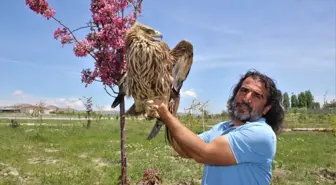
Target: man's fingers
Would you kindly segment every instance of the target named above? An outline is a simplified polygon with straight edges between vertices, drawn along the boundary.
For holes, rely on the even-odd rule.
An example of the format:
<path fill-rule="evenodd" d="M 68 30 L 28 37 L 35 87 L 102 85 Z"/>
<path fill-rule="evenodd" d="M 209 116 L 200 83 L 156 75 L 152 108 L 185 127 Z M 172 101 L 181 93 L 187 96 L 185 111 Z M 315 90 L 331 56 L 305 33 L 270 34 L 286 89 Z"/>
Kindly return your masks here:
<path fill-rule="evenodd" d="M 148 100 L 147 103 L 148 106 L 154 109 L 158 109 L 159 105 L 157 104 L 156 103 L 154 100 Z"/>
<path fill-rule="evenodd" d="M 151 105 L 152 108 L 157 110 L 159 107 L 158 105 L 153 105 L 155 104 Z"/>

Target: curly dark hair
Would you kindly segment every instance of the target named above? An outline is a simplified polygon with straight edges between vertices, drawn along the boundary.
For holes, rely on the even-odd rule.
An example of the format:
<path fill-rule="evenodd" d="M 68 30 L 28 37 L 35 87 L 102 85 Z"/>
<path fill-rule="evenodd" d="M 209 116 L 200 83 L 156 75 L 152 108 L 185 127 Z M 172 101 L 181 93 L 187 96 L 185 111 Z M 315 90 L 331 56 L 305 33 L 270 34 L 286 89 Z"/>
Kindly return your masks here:
<path fill-rule="evenodd" d="M 281 131 L 282 126 L 285 114 L 285 112 L 284 108 L 282 104 L 282 95 L 281 91 L 277 88 L 273 80 L 269 77 L 264 74 L 261 73 L 256 70 L 249 70 L 246 74 L 242 76 L 238 83 L 234 88 L 233 90 L 233 94 L 229 99 L 227 103 L 228 112 L 231 117 L 233 117 L 234 108 L 232 104 L 238 91 L 242 85 L 242 84 L 246 78 L 251 77 L 254 79 L 258 79 L 259 80 L 264 84 L 265 88 L 268 92 L 267 102 L 265 106 L 270 105 L 272 105 L 271 109 L 270 109 L 264 117 L 266 119 L 266 123 L 272 127 L 273 131 L 278 135 Z"/>

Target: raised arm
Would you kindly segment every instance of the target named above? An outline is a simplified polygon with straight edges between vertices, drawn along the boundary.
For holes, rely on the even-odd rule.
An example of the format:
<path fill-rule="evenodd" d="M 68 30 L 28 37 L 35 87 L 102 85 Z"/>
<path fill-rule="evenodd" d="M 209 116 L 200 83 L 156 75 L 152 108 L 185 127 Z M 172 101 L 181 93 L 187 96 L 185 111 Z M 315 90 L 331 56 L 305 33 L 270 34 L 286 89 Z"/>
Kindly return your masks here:
<path fill-rule="evenodd" d="M 172 141 L 173 139 L 172 145 L 173 149 L 178 153 L 180 157 L 187 158 L 191 158 L 190 155 L 179 146 L 174 137 L 173 137 Z"/>
<path fill-rule="evenodd" d="M 191 158 L 200 163 L 206 164 L 223 165 L 230 165 L 237 164 L 233 153 L 230 147 L 227 137 L 223 136 L 216 139 L 209 143 L 204 142 L 201 138 L 180 123 L 178 119 L 169 113 L 168 109 L 163 105 L 158 108 L 159 110 L 160 118 L 169 128 L 175 140 L 174 142 L 179 144 L 175 146 L 177 151 L 183 151 L 183 156 L 187 156 Z"/>

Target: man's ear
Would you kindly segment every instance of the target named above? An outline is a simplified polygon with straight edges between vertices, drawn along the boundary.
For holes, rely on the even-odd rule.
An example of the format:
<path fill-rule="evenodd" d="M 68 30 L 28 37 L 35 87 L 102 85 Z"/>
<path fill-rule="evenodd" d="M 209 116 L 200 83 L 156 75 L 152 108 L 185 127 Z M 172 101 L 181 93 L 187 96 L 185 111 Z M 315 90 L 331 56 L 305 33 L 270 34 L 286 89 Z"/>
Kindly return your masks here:
<path fill-rule="evenodd" d="M 272 108 L 272 105 L 268 105 L 264 108 L 263 115 L 266 115 L 268 111 Z"/>

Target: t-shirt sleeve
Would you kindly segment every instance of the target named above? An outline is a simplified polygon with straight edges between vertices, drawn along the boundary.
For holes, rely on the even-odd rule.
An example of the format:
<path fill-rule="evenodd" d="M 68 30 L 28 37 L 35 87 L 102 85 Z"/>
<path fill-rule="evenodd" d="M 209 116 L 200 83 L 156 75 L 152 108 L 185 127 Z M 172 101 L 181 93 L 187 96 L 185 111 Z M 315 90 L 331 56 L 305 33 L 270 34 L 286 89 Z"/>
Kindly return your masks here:
<path fill-rule="evenodd" d="M 200 134 L 197 135 L 206 143 L 210 143 L 211 139 L 211 135 L 212 136 L 214 131 L 218 129 L 222 124 L 222 122 L 219 122 L 210 129 Z"/>
<path fill-rule="evenodd" d="M 231 132 L 226 135 L 227 136 L 232 150 L 234 154 L 238 164 L 241 163 L 256 162 L 258 163 L 271 162 L 275 154 L 276 148 L 276 137 L 274 133 L 271 129 L 264 125 L 249 124 L 245 126 L 234 132 Z"/>
<path fill-rule="evenodd" d="M 210 141 L 210 134 L 211 130 L 209 130 L 204 132 L 200 134 L 197 135 L 206 143 L 209 143 Z"/>

